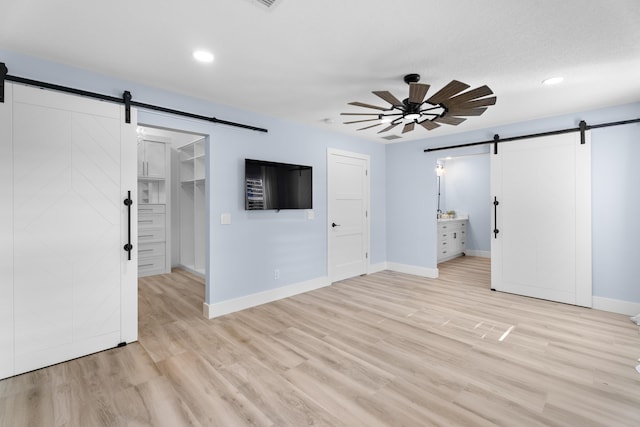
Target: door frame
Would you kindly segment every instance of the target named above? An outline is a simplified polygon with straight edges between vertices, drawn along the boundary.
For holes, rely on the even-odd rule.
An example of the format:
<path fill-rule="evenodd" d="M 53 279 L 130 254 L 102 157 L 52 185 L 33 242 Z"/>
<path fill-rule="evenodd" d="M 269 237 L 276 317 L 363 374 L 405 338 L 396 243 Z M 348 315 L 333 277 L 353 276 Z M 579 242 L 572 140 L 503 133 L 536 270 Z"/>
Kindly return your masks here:
<path fill-rule="evenodd" d="M 332 253 L 331 248 L 331 226 L 330 221 L 332 205 L 331 192 L 331 187 L 330 170 L 329 166 L 331 159 L 334 155 L 354 158 L 365 161 L 366 166 L 365 191 L 365 219 L 364 235 L 366 249 L 365 256 L 366 274 L 370 274 L 370 236 L 371 232 L 370 227 L 371 221 L 370 214 L 371 210 L 370 201 L 371 188 L 370 177 L 370 156 L 366 154 L 352 152 L 329 147 L 327 150 L 327 214 L 327 272 L 330 283 L 333 283 L 334 268 L 331 264 L 331 257 Z"/>

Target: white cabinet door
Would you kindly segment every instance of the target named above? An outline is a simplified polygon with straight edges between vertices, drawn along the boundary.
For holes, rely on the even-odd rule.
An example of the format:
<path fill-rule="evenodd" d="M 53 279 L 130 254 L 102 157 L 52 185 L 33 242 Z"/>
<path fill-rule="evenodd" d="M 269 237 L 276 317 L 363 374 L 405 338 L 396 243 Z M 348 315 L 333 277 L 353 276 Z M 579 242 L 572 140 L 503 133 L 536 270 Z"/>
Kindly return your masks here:
<path fill-rule="evenodd" d="M 145 149 L 145 154 L 147 165 L 147 177 L 155 177 L 162 178 L 166 176 L 166 144 L 160 142 L 150 141 L 145 141 L 146 144 Z"/>
<path fill-rule="evenodd" d="M 369 202 L 369 189 L 368 166 L 369 160 L 367 156 L 342 152 L 335 150 L 328 150 L 328 178 L 329 264 L 329 278 L 333 282 L 367 273 L 368 265 L 368 248 L 369 230 L 367 213 Z"/>
<path fill-rule="evenodd" d="M 498 233 L 491 239 L 492 267 L 492 287 L 497 290 L 583 306 L 592 306 L 591 264 L 590 133 L 586 135 L 586 144 L 581 144 L 578 132 L 501 144 L 497 155 L 491 155 L 491 192 L 498 200 L 497 219 L 492 208 L 492 225 L 497 224 Z"/>
<path fill-rule="evenodd" d="M 123 341 L 136 340 L 137 304 L 136 259 L 127 260 L 123 247 L 126 230 L 126 208 L 123 203 L 127 189 L 135 192 L 135 124 L 124 125 L 122 107 L 68 95 L 21 86 L 13 86 L 12 126 L 13 130 L 13 294 L 15 343 L 14 375 L 112 347 Z M 131 222 L 135 226 L 135 214 Z"/>
<path fill-rule="evenodd" d="M 164 178 L 166 175 L 166 162 L 167 158 L 166 151 L 166 143 L 149 140 L 139 140 L 137 145 L 138 149 L 138 175 L 142 177 L 157 178 Z"/>

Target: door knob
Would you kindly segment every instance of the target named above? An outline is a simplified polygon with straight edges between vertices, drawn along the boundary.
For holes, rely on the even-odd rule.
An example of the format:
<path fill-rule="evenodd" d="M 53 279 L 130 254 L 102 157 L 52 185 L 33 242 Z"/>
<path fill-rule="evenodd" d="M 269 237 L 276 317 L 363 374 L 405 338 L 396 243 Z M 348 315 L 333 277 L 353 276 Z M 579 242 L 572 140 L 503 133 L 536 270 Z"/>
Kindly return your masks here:
<path fill-rule="evenodd" d="M 340 226 L 340 225 L 335 223 L 334 221 L 332 224 L 332 228 L 334 228 L 338 226 Z"/>

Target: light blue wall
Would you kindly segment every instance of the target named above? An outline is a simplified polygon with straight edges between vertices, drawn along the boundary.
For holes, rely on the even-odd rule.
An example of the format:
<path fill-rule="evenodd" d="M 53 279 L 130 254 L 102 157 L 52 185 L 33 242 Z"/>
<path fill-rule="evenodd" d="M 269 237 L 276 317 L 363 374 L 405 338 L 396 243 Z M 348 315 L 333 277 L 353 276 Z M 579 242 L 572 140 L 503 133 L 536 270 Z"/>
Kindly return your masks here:
<path fill-rule="evenodd" d="M 479 147 L 423 153 L 423 148 L 492 139 L 494 132 L 506 137 L 576 126 L 581 118 L 592 124 L 640 117 L 640 103 L 544 119 L 417 141 L 383 145 L 256 114 L 62 65 L 29 57 L 0 49 L 0 61 L 7 63 L 9 74 L 75 87 L 119 97 L 124 90 L 130 90 L 135 100 L 267 128 L 269 133 L 265 134 L 145 111 L 139 113 L 139 123 L 200 133 L 209 136 L 210 146 L 209 183 L 211 220 L 209 234 L 211 244 L 209 288 L 205 299 L 210 304 L 325 276 L 327 272 L 326 237 L 326 148 L 331 147 L 371 155 L 371 264 L 390 262 L 430 268 L 436 268 L 436 240 L 435 231 L 436 191 L 435 166 L 436 158 L 481 153 L 485 148 Z M 640 170 L 634 163 L 640 156 L 640 124 L 593 130 L 593 261 L 594 295 L 640 303 L 640 266 L 639 227 L 636 217 L 640 209 L 639 189 Z M 242 160 L 248 156 L 275 160 L 309 164 L 314 167 L 314 220 L 305 220 L 302 212 L 245 212 L 242 203 Z M 219 219 L 222 212 L 231 213 L 233 225 L 221 226 Z M 273 268 L 280 268 L 281 279 L 273 280 Z"/>
<path fill-rule="evenodd" d="M 371 159 L 371 239 L 370 263 L 383 263 L 386 259 L 385 147 L 381 144 L 349 137 L 319 128 L 303 126 L 290 122 L 244 111 L 106 76 L 34 58 L 0 49 L 0 61 L 7 64 L 9 74 L 87 90 L 121 98 L 123 90 L 131 90 L 134 100 L 269 129 L 267 134 L 258 132 L 142 110 L 139 113 L 139 124 L 196 132 L 208 136 L 209 144 L 208 187 L 210 219 L 209 230 L 210 253 L 208 267 L 208 287 L 205 299 L 208 304 L 219 302 L 327 276 L 327 230 L 326 171 L 327 147 L 335 148 L 369 155 Z M 307 220 L 304 211 L 248 212 L 244 210 L 243 182 L 245 157 L 304 164 L 313 166 L 313 200 L 315 220 Z M 231 213 L 232 225 L 220 225 L 220 213 Z M 276 268 L 280 270 L 280 279 L 275 280 L 272 271 Z"/>
<path fill-rule="evenodd" d="M 466 241 L 466 250 L 490 252 L 490 212 L 491 208 L 490 187 L 490 164 L 489 153 L 476 155 L 451 157 L 453 158 L 440 161 L 444 164 L 446 173 L 441 177 L 441 210 L 455 210 L 457 214 L 467 214 L 469 218 Z"/>
<path fill-rule="evenodd" d="M 640 158 L 640 124 L 635 124 L 596 130 L 592 130 L 592 174 L 593 268 L 593 295 L 640 303 L 640 168 L 637 163 Z M 640 106 L 636 110 L 636 118 L 640 117 Z"/>
<path fill-rule="evenodd" d="M 478 152 L 478 147 L 423 153 L 425 148 L 491 140 L 496 132 L 503 138 L 577 126 L 580 120 L 593 124 L 640 118 L 640 103 L 634 104 L 519 123 L 488 129 L 387 146 L 387 197 L 390 202 L 387 209 L 387 256 L 389 261 L 429 268 L 436 268 L 435 223 L 436 199 L 437 195 L 434 176 L 436 159 L 448 156 L 458 156 Z M 640 124 L 597 129 L 592 131 L 592 180 L 593 294 L 600 297 L 640 303 L 640 288 L 638 279 L 640 275 L 640 227 L 636 218 L 640 212 L 640 168 L 636 167 L 640 155 Z"/>

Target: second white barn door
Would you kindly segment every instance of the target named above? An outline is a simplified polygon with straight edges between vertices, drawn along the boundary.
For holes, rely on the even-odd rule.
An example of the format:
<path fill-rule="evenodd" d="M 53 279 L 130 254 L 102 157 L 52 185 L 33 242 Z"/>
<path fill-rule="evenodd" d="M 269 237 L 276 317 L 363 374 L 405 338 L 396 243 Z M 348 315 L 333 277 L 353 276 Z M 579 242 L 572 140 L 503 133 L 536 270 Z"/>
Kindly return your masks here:
<path fill-rule="evenodd" d="M 369 207 L 369 156 L 337 150 L 328 149 L 328 242 L 329 278 L 333 282 L 368 273 L 369 223 L 368 213 Z"/>
<path fill-rule="evenodd" d="M 498 205 L 492 206 L 492 226 L 491 243 L 492 265 L 492 289 L 565 303 L 590 307 L 592 303 L 591 262 L 591 185 L 590 171 L 591 153 L 590 135 L 587 131 L 585 144 L 580 143 L 580 134 L 577 132 L 499 144 L 498 154 L 491 154 L 491 202 L 496 201 Z"/>

